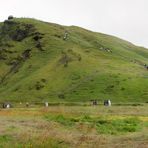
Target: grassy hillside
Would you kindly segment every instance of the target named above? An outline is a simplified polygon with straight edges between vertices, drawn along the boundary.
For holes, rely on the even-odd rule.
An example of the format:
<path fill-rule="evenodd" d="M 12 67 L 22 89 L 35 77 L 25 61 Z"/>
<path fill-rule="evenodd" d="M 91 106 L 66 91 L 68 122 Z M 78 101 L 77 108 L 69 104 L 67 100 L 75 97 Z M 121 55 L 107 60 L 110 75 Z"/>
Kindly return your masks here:
<path fill-rule="evenodd" d="M 144 48 L 136 46 L 128 42 L 115 37 L 99 33 L 93 32 L 74 26 L 63 26 L 51 23 L 44 22 L 32 19 L 22 18 L 16 18 L 0 23 L 0 100 L 23 101 L 44 101 L 46 100 L 55 102 L 60 101 L 88 101 L 92 99 L 97 99 L 102 100 L 110 98 L 114 102 L 146 102 L 148 98 L 148 72 L 144 65 L 144 64 L 148 64 L 148 50 Z"/>

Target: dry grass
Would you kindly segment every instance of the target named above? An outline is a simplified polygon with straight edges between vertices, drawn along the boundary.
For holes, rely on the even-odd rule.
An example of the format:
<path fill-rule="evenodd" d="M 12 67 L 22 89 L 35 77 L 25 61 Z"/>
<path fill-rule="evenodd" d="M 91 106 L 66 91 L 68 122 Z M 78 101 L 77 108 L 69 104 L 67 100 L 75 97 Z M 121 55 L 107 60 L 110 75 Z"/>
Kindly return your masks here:
<path fill-rule="evenodd" d="M 16 109 L 0 110 L 0 147 L 25 147 L 71 147 L 76 148 L 74 147 L 81 148 L 113 148 L 134 148 L 138 147 L 143 148 L 147 148 L 148 146 L 148 114 L 147 106 L 133 107 L 113 107 L 109 108 L 101 107 L 81 107 L 77 106 L 73 107 L 67 106 L 57 106 L 46 108 L 32 108 Z M 120 119 L 124 119 L 128 117 L 137 117 L 142 123 L 142 128 L 140 131 L 129 133 L 115 135 L 105 134 L 99 134 L 96 130 L 94 126 L 90 126 L 89 123 L 78 122 L 73 126 L 65 126 L 58 122 L 51 120 L 49 121 L 45 119 L 45 115 L 50 115 L 54 116 L 61 115 L 68 117 L 80 117 L 83 115 L 88 115 L 95 118 L 102 117 L 108 120 Z M 135 112 L 136 109 L 139 112 Z"/>

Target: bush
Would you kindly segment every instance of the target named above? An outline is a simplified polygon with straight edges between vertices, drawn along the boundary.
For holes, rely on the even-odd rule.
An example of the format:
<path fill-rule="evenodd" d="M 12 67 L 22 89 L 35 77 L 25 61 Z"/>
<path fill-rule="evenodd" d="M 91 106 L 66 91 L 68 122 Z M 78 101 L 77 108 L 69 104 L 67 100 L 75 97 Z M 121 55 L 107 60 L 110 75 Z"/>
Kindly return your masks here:
<path fill-rule="evenodd" d="M 65 95 L 63 93 L 59 93 L 61 94 L 58 94 L 58 97 L 61 99 L 65 99 Z"/>
<path fill-rule="evenodd" d="M 8 20 L 10 20 L 14 18 L 11 14 L 9 17 L 8 15 Z"/>

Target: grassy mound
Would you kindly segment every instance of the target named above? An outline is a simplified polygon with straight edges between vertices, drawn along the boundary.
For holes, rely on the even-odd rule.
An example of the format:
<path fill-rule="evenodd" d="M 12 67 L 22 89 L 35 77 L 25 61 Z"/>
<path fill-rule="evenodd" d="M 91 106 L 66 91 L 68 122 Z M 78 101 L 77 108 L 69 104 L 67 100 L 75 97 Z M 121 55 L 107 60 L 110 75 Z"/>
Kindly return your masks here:
<path fill-rule="evenodd" d="M 95 98 L 101 100 L 108 98 L 115 102 L 146 102 L 148 95 L 147 91 L 148 85 L 148 72 L 144 65 L 144 64 L 148 64 L 148 50 L 144 48 L 136 46 L 128 42 L 115 37 L 99 33 L 93 32 L 74 26 L 63 26 L 51 23 L 44 22 L 32 19 L 22 18 L 16 18 L 0 23 L 0 100 L 3 101 L 37 101 L 41 102 L 46 100 L 54 102 L 65 102 L 69 101 L 74 102 L 88 101 Z"/>

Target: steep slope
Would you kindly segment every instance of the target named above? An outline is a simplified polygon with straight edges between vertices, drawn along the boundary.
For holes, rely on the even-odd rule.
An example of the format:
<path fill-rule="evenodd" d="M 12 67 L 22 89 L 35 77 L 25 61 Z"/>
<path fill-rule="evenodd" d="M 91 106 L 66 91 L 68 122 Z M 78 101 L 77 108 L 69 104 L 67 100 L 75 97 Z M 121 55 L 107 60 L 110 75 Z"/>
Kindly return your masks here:
<path fill-rule="evenodd" d="M 69 27 L 40 21 L 32 19 L 20 18 L 13 18 L 15 19 L 7 20 L 0 24 L 0 100 L 23 101 L 43 101 L 47 100 L 52 101 L 87 101 L 95 98 L 101 100 L 109 98 L 115 102 L 146 102 L 148 97 L 148 72 L 144 64 L 148 64 L 148 50 L 144 48 L 136 46 L 128 42 L 115 37 L 99 33 L 93 32 L 74 26 Z"/>

